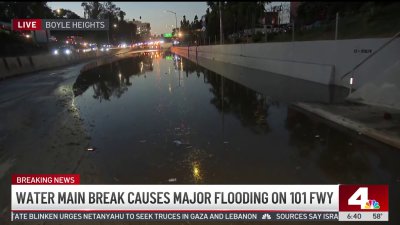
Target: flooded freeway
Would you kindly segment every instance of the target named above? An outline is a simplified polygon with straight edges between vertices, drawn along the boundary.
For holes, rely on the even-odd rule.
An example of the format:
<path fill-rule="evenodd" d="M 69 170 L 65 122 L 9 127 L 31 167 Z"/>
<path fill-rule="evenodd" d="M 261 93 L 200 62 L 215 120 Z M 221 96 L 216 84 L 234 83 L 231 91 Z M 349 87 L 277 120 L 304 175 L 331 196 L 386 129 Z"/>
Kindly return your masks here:
<path fill-rule="evenodd" d="M 10 197 L 10 186 L 9 175 L 13 173 L 81 173 L 81 182 L 88 184 L 332 184 L 345 183 L 390 184 L 390 200 L 400 198 L 396 190 L 400 185 L 399 151 L 362 137 L 362 135 L 342 129 L 310 115 L 302 113 L 291 107 L 291 103 L 298 101 L 330 103 L 343 101 L 347 91 L 228 64 L 199 60 L 194 62 L 169 52 L 141 52 L 96 66 L 78 65 L 8 80 L 0 83 L 0 105 L 2 112 L 0 127 L 0 174 L 2 195 L 1 211 L 8 216 Z M 390 211 L 399 209 L 391 200 Z M 391 222 L 399 218 L 392 213 Z"/>
<path fill-rule="evenodd" d="M 289 107 L 290 103 L 296 100 L 291 97 L 290 102 L 268 95 L 268 89 L 261 93 L 220 75 L 177 55 L 159 52 L 148 52 L 85 71 L 79 75 L 73 86 L 75 98 L 75 104 L 91 138 L 90 147 L 95 149 L 90 155 L 94 160 L 110 183 L 150 184 L 165 183 L 189 184 L 193 183 L 214 184 L 286 184 L 378 183 L 399 182 L 400 168 L 394 159 L 399 158 L 400 152 L 376 143 L 369 143 L 353 134 L 334 129 L 319 121 L 313 120 Z M 308 100 L 303 96 L 297 95 L 299 100 Z M 341 101 L 343 97 L 338 97 L 333 101 Z M 311 100 L 321 96 L 310 96 Z"/>

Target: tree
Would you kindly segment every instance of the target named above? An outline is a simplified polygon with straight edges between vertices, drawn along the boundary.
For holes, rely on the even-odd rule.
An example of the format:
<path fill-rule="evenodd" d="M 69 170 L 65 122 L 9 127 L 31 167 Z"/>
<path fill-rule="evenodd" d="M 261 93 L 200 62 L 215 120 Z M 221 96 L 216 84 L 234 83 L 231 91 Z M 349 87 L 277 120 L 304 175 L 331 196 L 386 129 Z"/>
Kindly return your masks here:
<path fill-rule="evenodd" d="M 194 30 L 201 29 L 202 27 L 201 21 L 198 20 L 198 16 L 196 14 L 193 21 L 191 24 L 191 29 Z"/>
<path fill-rule="evenodd" d="M 120 8 L 117 7 L 113 2 L 109 1 L 108 1 L 104 3 L 104 8 L 103 15 L 105 18 L 112 19 L 117 19 Z"/>
<path fill-rule="evenodd" d="M 3 21 L 9 22 L 14 18 L 44 18 L 49 19 L 54 18 L 54 16 L 51 9 L 48 7 L 46 2 L 0 2 L 0 20 Z"/>
<path fill-rule="evenodd" d="M 124 11 L 120 10 L 119 13 L 119 17 L 121 22 L 124 21 L 124 18 L 126 14 Z"/>
<path fill-rule="evenodd" d="M 83 2 L 81 5 L 84 9 L 85 18 L 92 19 L 100 19 L 100 15 L 101 15 L 104 9 L 103 5 L 100 2 L 96 1 L 92 1 L 94 2 Z"/>
<path fill-rule="evenodd" d="M 81 19 L 81 17 L 75 13 L 70 10 L 66 9 L 56 9 L 58 10 L 53 10 L 54 17 L 57 18 L 76 19 Z"/>
<path fill-rule="evenodd" d="M 180 25 L 180 30 L 183 31 L 189 31 L 190 27 L 190 24 L 188 20 L 186 20 L 186 16 L 184 14 L 183 18 L 184 19 L 180 21 L 181 27 Z"/>
<path fill-rule="evenodd" d="M 251 28 L 254 32 L 254 28 L 260 25 L 259 19 L 263 17 L 265 10 L 265 5 L 269 2 L 262 1 L 257 2 L 223 2 L 221 7 L 223 24 L 223 28 L 224 36 Z M 219 2 L 207 2 L 208 7 L 206 13 L 206 26 L 207 32 L 210 37 L 219 36 Z"/>

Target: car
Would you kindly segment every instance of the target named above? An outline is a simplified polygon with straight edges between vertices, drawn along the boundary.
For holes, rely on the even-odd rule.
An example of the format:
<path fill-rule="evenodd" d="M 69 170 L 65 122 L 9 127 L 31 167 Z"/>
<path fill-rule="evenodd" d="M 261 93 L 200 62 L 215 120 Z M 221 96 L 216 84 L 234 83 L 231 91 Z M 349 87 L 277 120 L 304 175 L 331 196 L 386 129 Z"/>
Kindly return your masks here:
<path fill-rule="evenodd" d="M 73 46 L 65 45 L 66 46 L 62 46 L 53 50 L 52 53 L 54 55 L 70 55 L 76 53 L 77 51 Z"/>
<path fill-rule="evenodd" d="M 126 48 L 129 46 L 125 43 L 120 43 L 118 46 L 118 48 Z"/>
<path fill-rule="evenodd" d="M 100 47 L 100 51 L 109 51 L 110 49 L 110 45 L 103 45 Z"/>
<path fill-rule="evenodd" d="M 94 51 L 98 49 L 97 44 L 89 44 L 89 48 L 93 51 Z"/>

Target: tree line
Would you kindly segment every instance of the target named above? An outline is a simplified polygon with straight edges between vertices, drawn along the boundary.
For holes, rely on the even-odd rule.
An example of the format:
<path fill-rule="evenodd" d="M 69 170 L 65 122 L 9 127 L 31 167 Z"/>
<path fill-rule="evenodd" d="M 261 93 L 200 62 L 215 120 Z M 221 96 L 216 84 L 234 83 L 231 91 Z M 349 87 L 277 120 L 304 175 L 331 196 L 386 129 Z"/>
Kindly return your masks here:
<path fill-rule="evenodd" d="M 120 42 L 125 42 L 138 41 L 141 37 L 137 36 L 136 33 L 137 28 L 135 24 L 131 21 L 126 21 L 125 18 L 126 13 L 114 4 L 113 2 L 109 1 L 103 3 L 96 1 L 89 2 L 84 2 L 80 5 L 84 8 L 84 17 L 88 19 L 109 19 L 109 31 L 108 35 L 110 36 L 110 42 L 116 44 Z"/>
<path fill-rule="evenodd" d="M 205 32 L 201 33 L 194 31 L 202 28 L 202 23 L 197 16 L 194 18 L 193 22 L 187 21 L 185 15 L 181 23 L 181 30 L 186 31 L 192 36 L 185 39 L 187 41 L 199 40 L 199 36 L 203 35 L 203 41 L 208 42 L 208 38 L 213 41 L 216 39 L 220 40 L 220 10 L 222 14 L 223 32 L 225 39 L 229 34 L 241 32 L 245 29 L 252 29 L 254 32 L 254 28 L 262 26 L 262 21 L 259 19 L 263 17 L 265 10 L 266 1 L 259 1 L 257 2 L 207 2 L 208 7 L 206 11 L 205 18 L 206 28 Z"/>
<path fill-rule="evenodd" d="M 220 11 L 222 15 L 223 33 L 225 40 L 229 35 L 234 34 L 242 33 L 246 30 L 250 30 L 250 33 L 257 35 L 255 28 L 263 28 L 263 18 L 266 17 L 266 12 L 270 11 L 275 7 L 271 5 L 271 10 L 265 8 L 272 2 L 264 1 L 259 1 L 255 2 L 207 2 L 207 9 L 205 13 L 206 23 L 206 31 L 202 33 L 194 32 L 203 26 L 199 23 L 197 16 L 191 23 L 184 15 L 180 29 L 187 35 L 182 39 L 192 43 L 199 40 L 198 36 L 205 35 L 204 43 L 208 43 L 209 37 L 212 43 L 220 39 Z M 342 17 L 351 17 L 355 15 L 362 15 L 365 20 L 373 18 L 381 8 L 386 7 L 395 2 L 371 2 L 359 2 L 355 1 L 347 2 L 323 2 L 305 1 L 300 4 L 296 12 L 290 12 L 290 4 L 284 4 L 288 8 L 277 10 L 290 15 L 290 23 L 294 22 L 296 27 L 301 28 L 316 22 L 331 23 L 335 20 L 337 12 Z M 384 14 L 384 12 L 379 13 Z"/>

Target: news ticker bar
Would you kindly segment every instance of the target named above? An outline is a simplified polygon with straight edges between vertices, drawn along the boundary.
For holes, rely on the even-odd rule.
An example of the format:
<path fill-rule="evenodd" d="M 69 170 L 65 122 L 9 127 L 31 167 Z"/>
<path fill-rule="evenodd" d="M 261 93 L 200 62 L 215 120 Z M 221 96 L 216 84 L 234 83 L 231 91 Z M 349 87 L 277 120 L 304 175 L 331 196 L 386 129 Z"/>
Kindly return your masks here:
<path fill-rule="evenodd" d="M 25 213 L 12 213 L 12 221 L 63 220 L 71 221 L 76 220 L 85 220 L 100 221 L 104 220 L 109 221 L 269 221 L 267 220 L 276 221 L 338 221 L 338 212 L 317 212 L 299 213 L 277 212 L 145 212 L 83 212 L 29 212 Z"/>
<path fill-rule="evenodd" d="M 311 220 L 348 221 L 389 221 L 389 185 L 346 185 L 342 184 L 332 185 L 169 185 L 80 185 L 80 176 L 75 174 L 41 175 L 25 175 L 13 175 L 11 190 L 11 211 L 13 220 L 137 220 L 200 220 L 238 220 L 242 221 L 265 220 L 284 220 L 307 221 Z"/>
<path fill-rule="evenodd" d="M 362 212 L 363 213 L 347 212 L 265 212 L 13 212 L 11 218 L 12 221 L 49 221 L 53 220 L 68 221 L 153 221 L 388 221 L 388 213 Z"/>
<path fill-rule="evenodd" d="M 24 31 L 47 30 L 74 30 L 105 31 L 109 30 L 109 19 L 12 19 L 12 29 L 15 31 Z"/>

